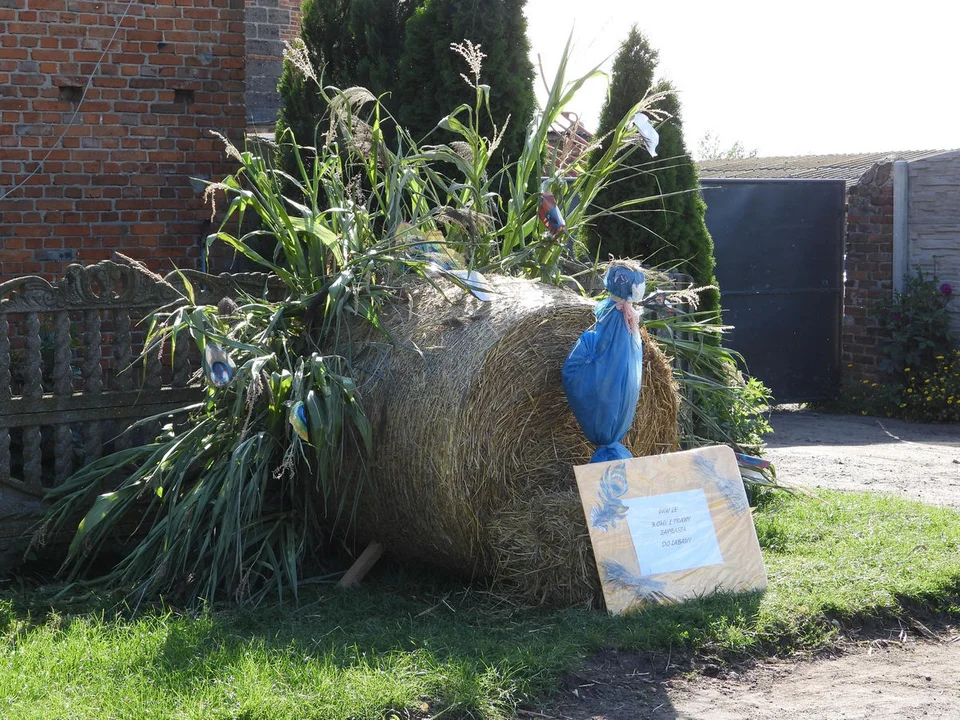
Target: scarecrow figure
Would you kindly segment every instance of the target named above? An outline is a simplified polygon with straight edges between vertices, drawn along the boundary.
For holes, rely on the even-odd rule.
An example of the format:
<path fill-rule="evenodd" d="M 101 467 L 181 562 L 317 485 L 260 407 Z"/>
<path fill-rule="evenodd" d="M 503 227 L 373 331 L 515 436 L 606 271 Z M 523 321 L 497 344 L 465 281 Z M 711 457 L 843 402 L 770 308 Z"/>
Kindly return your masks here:
<path fill-rule="evenodd" d="M 611 264 L 604 277 L 604 285 L 610 296 L 599 302 L 594 310 L 596 326 L 582 334 L 565 360 L 562 370 L 562 385 L 572 410 L 588 440 L 598 447 L 590 462 L 602 462 L 633 457 L 621 441 L 632 424 L 641 389 L 643 349 L 639 327 L 640 313 L 633 305 L 643 300 L 646 286 L 644 271 L 632 263 L 619 261 Z"/>

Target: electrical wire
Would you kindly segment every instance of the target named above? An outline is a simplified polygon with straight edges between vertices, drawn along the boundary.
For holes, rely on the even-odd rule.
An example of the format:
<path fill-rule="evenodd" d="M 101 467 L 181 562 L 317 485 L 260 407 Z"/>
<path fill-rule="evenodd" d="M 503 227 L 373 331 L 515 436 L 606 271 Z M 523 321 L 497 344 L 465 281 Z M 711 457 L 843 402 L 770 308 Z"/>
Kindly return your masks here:
<path fill-rule="evenodd" d="M 113 34 L 107 44 L 88 79 L 76 108 L 72 116 L 63 131 L 54 144 L 47 152 L 36 168 L 24 179 L 1 196 L 0 201 L 4 200 L 24 186 L 36 175 L 40 172 L 48 158 L 58 147 L 78 116 L 87 93 L 103 61 L 106 57 L 132 5 L 135 4 L 134 0 L 127 1 L 124 11 L 117 22 Z M 105 13 L 108 6 L 105 3 Z"/>

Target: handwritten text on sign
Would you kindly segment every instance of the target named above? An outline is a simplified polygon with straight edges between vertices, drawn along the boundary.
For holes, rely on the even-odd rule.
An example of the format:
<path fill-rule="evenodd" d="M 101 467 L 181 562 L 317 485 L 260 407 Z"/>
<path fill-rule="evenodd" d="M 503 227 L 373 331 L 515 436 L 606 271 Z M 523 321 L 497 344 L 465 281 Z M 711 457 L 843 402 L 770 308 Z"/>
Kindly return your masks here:
<path fill-rule="evenodd" d="M 723 561 L 705 494 L 702 489 L 623 500 L 628 509 L 627 519 L 639 563 L 641 576 L 646 576 L 719 564 Z"/>

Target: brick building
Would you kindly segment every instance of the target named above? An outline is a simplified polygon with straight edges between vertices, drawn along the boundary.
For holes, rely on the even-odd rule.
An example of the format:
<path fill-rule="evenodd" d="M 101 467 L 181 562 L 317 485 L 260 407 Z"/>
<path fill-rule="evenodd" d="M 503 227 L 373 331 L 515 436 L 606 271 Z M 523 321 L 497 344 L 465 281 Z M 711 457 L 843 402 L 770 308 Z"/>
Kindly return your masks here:
<path fill-rule="evenodd" d="M 300 10 L 301 0 L 246 0 L 246 89 L 247 123 L 252 126 L 271 126 L 276 118 L 280 103 L 276 88 L 281 74 L 284 42 L 292 42 L 299 32 Z"/>
<path fill-rule="evenodd" d="M 199 265 L 202 243 L 210 228 L 209 209 L 202 203 L 203 179 L 222 178 L 232 170 L 213 129 L 241 144 L 248 121 L 266 122 L 275 117 L 279 102 L 274 89 L 282 64 L 282 41 L 294 36 L 299 18 L 293 0 L 201 0 L 149 0 L 110 2 L 83 0 L 0 0 L 0 281 L 23 274 L 60 275 L 69 262 L 92 263 L 120 251 L 160 269 Z"/>

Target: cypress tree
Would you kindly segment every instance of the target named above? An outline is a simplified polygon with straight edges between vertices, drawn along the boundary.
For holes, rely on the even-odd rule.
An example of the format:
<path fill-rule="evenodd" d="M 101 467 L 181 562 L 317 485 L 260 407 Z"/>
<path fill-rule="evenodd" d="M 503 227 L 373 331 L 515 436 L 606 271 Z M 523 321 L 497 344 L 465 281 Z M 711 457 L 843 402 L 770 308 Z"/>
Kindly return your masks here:
<path fill-rule="evenodd" d="M 641 206 L 624 217 L 606 216 L 598 219 L 592 239 L 592 250 L 601 256 L 635 257 L 654 265 L 668 267 L 690 275 L 698 285 L 715 285 L 713 243 L 704 221 L 706 206 L 700 194 L 697 170 L 687 151 L 683 138 L 680 103 L 669 82 L 653 83 L 658 54 L 634 25 L 614 62 L 609 98 L 601 113 L 598 135 L 605 136 L 648 91 L 670 93 L 658 106 L 672 117 L 657 127 L 660 137 L 656 159 L 652 160 L 643 150 L 636 154 L 634 164 L 642 164 L 641 171 L 630 178 L 608 186 L 597 199 L 599 207 L 612 207 L 626 200 L 676 193 Z M 700 310 L 719 311 L 719 292 L 713 290 L 702 293 Z"/>
<path fill-rule="evenodd" d="M 387 93 L 395 93 L 399 79 L 399 65 L 403 51 L 406 22 L 418 5 L 418 0 L 351 0 L 350 17 L 350 29 L 353 34 L 357 55 L 356 67 L 351 76 L 354 80 L 348 84 L 364 86 L 377 96 Z M 396 105 L 396 96 L 385 100 L 386 107 L 391 111 Z"/>
<path fill-rule="evenodd" d="M 622 44 L 613 64 L 612 77 L 607 100 L 602 108 L 598 123 L 597 136 L 605 136 L 614 129 L 626 114 L 648 91 L 653 85 L 654 75 L 659 57 L 658 51 L 651 47 L 645 36 L 633 24 L 627 38 Z M 609 137 L 604 144 L 601 153 L 607 149 L 609 142 Z"/>
<path fill-rule="evenodd" d="M 302 7 L 301 35 L 313 64 L 322 74 L 322 84 L 339 87 L 362 86 L 377 95 L 394 92 L 398 81 L 399 62 L 403 48 L 404 27 L 409 16 L 416 7 L 416 0 L 305 0 Z M 285 127 L 290 127 L 301 144 L 312 144 L 317 126 L 327 109 L 318 88 L 311 82 L 305 82 L 298 70 L 286 64 L 279 85 L 282 102 L 277 128 L 278 139 Z M 389 98 L 385 104 L 389 110 L 394 105 Z"/>
<path fill-rule="evenodd" d="M 397 97 L 398 119 L 417 140 L 426 136 L 446 114 L 462 103 L 474 105 L 474 92 L 460 75 L 471 75 L 462 58 L 450 50 L 450 46 L 467 40 L 480 45 L 485 56 L 480 78 L 482 83 L 490 86 L 490 103 L 494 123 L 500 129 L 509 120 L 496 165 L 519 155 L 525 141 L 526 127 L 532 117 L 534 106 L 533 67 L 529 59 L 529 43 L 526 36 L 526 22 L 523 12 L 525 0 L 426 0 L 407 21 Z M 480 130 L 490 138 L 494 130 L 483 117 Z M 448 139 L 438 132 L 429 137 L 433 143 Z"/>
<path fill-rule="evenodd" d="M 304 42 L 311 62 L 318 72 L 324 85 L 331 84 L 341 86 L 357 63 L 358 54 L 352 33 L 348 32 L 351 0 L 303 0 L 300 37 Z M 278 140 L 286 128 L 290 128 L 300 144 L 313 145 L 317 126 L 326 111 L 326 107 L 319 90 L 312 81 L 305 80 L 299 70 L 285 62 L 278 88 L 282 103 L 279 113 L 276 133 Z"/>
<path fill-rule="evenodd" d="M 666 240 L 667 246 L 680 263 L 678 269 L 692 276 L 698 285 L 716 285 L 714 245 L 705 223 L 706 205 L 699 190 L 700 186 L 697 168 L 688 152 L 683 137 L 680 102 L 673 86 L 668 81 L 662 81 L 654 87 L 654 92 L 669 92 L 661 107 L 673 117 L 658 127 L 660 138 L 658 154 L 659 159 L 652 169 L 659 182 L 660 192 L 677 192 L 681 194 L 661 199 L 660 204 L 664 212 L 653 214 L 650 230 Z M 702 292 L 700 310 L 720 311 L 720 295 L 718 289 Z"/>

